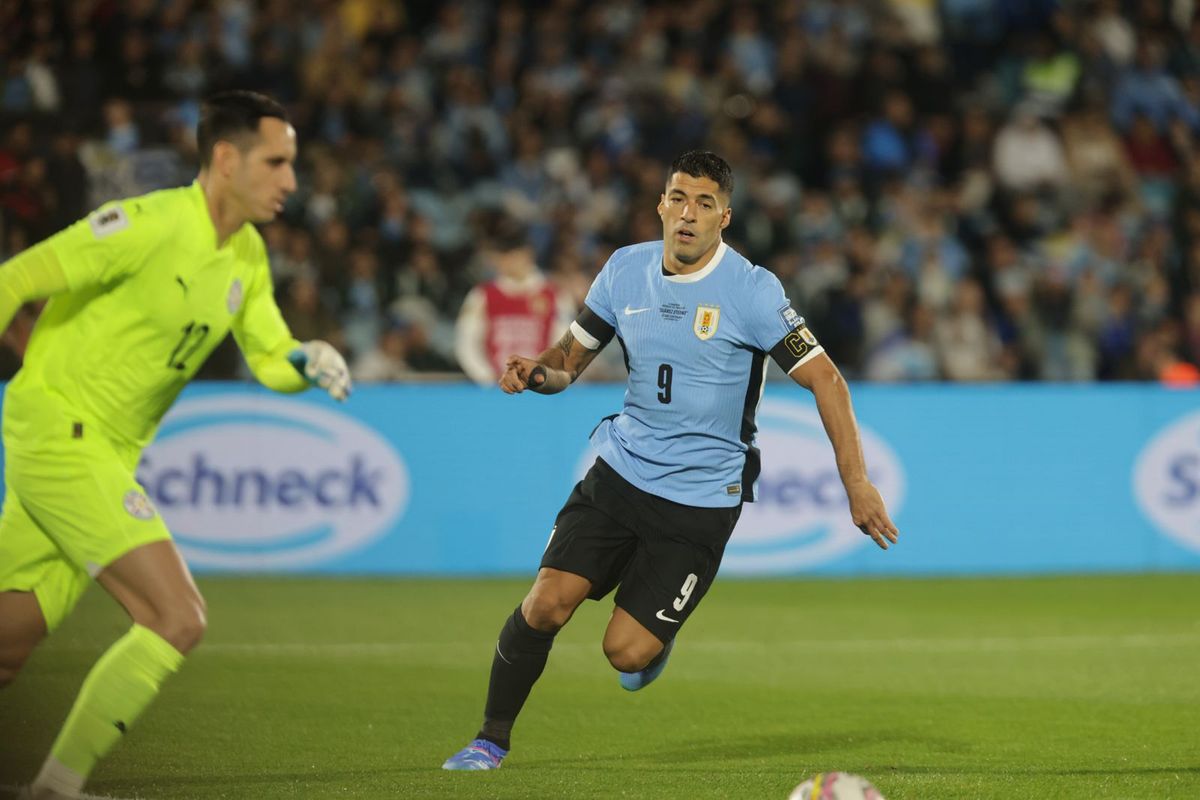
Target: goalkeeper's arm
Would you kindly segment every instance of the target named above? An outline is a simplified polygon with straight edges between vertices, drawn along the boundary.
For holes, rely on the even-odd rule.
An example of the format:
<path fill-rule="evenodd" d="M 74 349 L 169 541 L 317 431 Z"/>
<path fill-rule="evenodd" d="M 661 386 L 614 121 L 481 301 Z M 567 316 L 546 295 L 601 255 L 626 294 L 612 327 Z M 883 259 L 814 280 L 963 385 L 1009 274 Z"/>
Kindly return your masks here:
<path fill-rule="evenodd" d="M 24 251 L 0 266 L 0 332 L 6 331 L 17 311 L 27 302 L 46 298 L 69 289 L 66 275 L 52 248 L 43 243 Z"/>
<path fill-rule="evenodd" d="M 298 392 L 311 386 L 320 386 L 336 399 L 345 400 L 351 388 L 349 372 L 342 356 L 329 344 L 316 340 L 302 343 L 292 336 L 274 300 L 268 265 L 264 254 L 259 272 L 250 282 L 243 307 L 233 320 L 231 327 L 236 340 L 257 380 L 272 390 L 280 392 Z"/>
<path fill-rule="evenodd" d="M 247 363 L 256 378 L 261 384 L 274 391 L 284 393 L 296 393 L 309 388 L 310 384 L 303 374 L 299 372 L 289 360 L 289 354 L 301 345 L 298 341 L 290 338 L 270 351 L 254 351 L 245 353 Z"/>
<path fill-rule="evenodd" d="M 270 351 L 260 351 L 247 354 L 247 362 L 258 381 L 274 391 L 286 393 L 298 392 L 312 386 L 318 386 L 340 401 L 346 400 L 351 390 L 351 382 L 348 369 L 342 356 L 328 343 L 318 340 L 301 343 L 293 339 L 289 339 Z"/>

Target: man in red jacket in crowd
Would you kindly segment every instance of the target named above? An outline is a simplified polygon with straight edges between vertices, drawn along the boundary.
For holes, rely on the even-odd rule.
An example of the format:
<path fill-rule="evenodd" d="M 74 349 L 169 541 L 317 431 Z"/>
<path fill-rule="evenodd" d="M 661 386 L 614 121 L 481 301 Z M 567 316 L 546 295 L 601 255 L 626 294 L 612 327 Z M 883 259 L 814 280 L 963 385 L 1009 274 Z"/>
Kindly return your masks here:
<path fill-rule="evenodd" d="M 541 274 L 535 261 L 533 249 L 522 226 L 513 220 L 505 220 L 498 224 L 488 244 L 486 254 L 496 271 L 496 277 L 473 288 L 465 299 L 456 324 L 455 339 L 455 355 L 460 365 L 471 379 L 481 385 L 494 386 L 505 371 L 505 361 L 511 353 L 541 352 L 551 346 L 571 323 L 576 311 L 570 300 Z"/>

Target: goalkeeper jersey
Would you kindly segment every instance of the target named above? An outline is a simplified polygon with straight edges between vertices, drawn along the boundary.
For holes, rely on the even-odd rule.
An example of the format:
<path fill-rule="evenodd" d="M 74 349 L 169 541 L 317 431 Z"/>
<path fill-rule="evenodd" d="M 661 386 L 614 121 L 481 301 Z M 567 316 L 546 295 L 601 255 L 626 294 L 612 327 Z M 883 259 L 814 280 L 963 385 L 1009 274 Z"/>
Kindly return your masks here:
<path fill-rule="evenodd" d="M 20 370 L 6 390 L 3 408 L 5 445 L 17 448 L 37 430 L 39 408 L 47 402 L 64 404 L 123 444 L 142 448 L 151 440 L 159 422 L 189 379 L 230 329 L 247 358 L 296 344 L 276 305 L 265 247 L 255 227 L 246 223 L 220 247 L 200 184 L 166 190 L 109 204 L 47 240 L 67 277 L 68 291 L 50 298 L 35 326 Z"/>

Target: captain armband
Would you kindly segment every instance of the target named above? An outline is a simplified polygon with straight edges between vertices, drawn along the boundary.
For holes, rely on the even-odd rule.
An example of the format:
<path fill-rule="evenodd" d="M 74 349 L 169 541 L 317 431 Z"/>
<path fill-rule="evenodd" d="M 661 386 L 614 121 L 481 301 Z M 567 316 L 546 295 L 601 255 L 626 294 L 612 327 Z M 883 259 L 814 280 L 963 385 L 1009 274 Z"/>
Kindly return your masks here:
<path fill-rule="evenodd" d="M 770 354 L 781 369 L 788 373 L 825 351 L 805 323 L 801 322 L 799 326 L 790 331 L 771 349 Z"/>
<path fill-rule="evenodd" d="M 598 350 L 604 347 L 613 337 L 616 329 L 585 305 L 575 320 L 571 323 L 570 330 L 575 339 L 589 350 Z"/>

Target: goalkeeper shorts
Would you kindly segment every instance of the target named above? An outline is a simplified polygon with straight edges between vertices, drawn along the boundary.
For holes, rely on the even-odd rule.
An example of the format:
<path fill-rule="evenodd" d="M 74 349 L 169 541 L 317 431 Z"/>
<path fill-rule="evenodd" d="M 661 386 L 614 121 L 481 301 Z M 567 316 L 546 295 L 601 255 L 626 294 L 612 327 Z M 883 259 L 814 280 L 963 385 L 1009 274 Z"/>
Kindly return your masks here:
<path fill-rule="evenodd" d="M 44 424 L 37 427 L 36 441 L 5 441 L 5 495 L 0 520 L 0 590 L 34 591 L 49 630 L 55 629 L 72 609 L 90 580 L 116 559 L 141 545 L 172 538 L 164 523 L 134 475 L 140 455 L 138 448 L 120 446 L 107 438 L 97 428 L 73 417 L 67 409 L 47 405 Z"/>

